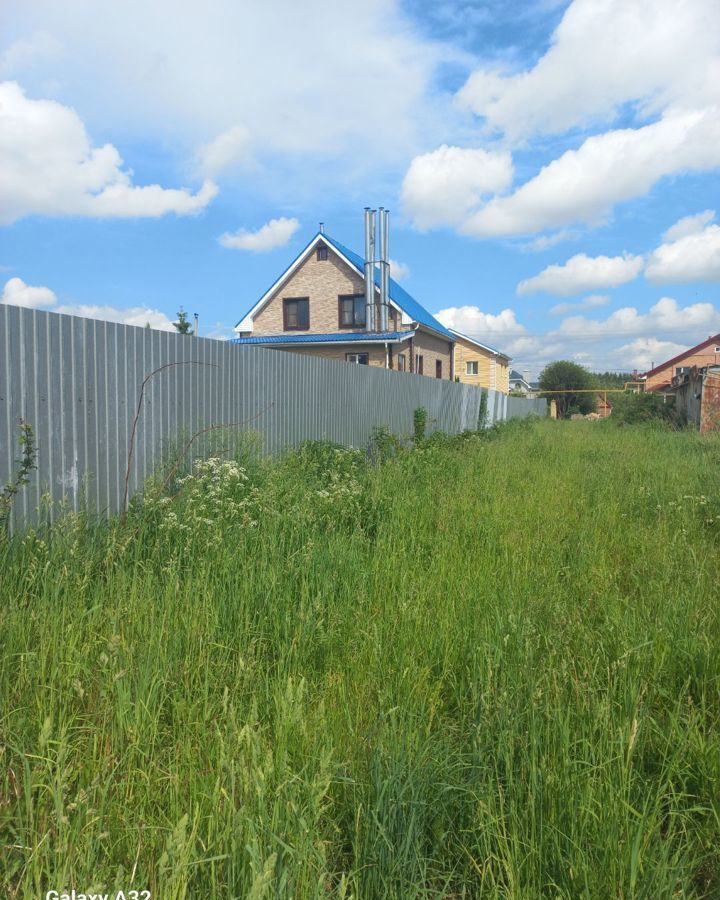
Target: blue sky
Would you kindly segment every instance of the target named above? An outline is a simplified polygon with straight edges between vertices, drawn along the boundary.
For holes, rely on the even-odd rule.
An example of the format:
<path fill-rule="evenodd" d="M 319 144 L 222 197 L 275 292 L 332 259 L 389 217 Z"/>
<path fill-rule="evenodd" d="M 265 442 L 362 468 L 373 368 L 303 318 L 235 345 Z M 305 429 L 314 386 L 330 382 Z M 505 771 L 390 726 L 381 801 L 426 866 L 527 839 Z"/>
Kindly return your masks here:
<path fill-rule="evenodd" d="M 405 287 L 443 321 L 511 354 L 516 368 L 536 374 L 551 358 L 571 358 L 597 369 L 641 370 L 720 330 L 720 79 L 720 7 L 715 0 L 539 0 L 527 3 L 479 2 L 289 2 L 257 3 L 72 0 L 9 0 L 0 59 L 0 283 L 4 302 L 169 328 L 179 306 L 200 314 L 201 334 L 223 337 L 316 231 L 320 219 L 335 238 L 362 252 L 362 207 L 383 205 L 391 209 L 391 256 Z"/>

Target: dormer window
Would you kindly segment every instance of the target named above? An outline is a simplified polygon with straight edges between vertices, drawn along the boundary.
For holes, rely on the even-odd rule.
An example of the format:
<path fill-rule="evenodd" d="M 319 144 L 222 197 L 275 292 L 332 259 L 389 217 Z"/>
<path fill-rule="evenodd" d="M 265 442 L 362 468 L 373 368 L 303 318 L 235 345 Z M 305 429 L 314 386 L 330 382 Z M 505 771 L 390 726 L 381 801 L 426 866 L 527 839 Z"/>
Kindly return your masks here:
<path fill-rule="evenodd" d="M 328 250 L 327 246 L 321 245 L 317 247 L 317 261 L 326 261 L 328 258 Z"/>

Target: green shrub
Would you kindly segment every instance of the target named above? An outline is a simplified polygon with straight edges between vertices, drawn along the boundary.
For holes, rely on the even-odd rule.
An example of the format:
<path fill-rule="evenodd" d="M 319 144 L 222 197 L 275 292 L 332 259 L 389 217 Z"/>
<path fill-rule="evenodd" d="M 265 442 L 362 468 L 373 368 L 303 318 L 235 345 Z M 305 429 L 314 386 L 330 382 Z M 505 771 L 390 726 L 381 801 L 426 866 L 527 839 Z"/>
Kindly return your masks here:
<path fill-rule="evenodd" d="M 427 414 L 427 410 L 421 406 L 415 409 L 413 416 L 413 441 L 415 446 L 419 446 L 425 439 L 426 434 Z"/>
<path fill-rule="evenodd" d="M 631 393 L 613 395 L 611 420 L 615 425 L 629 425 L 645 423 L 655 423 L 677 428 L 687 424 L 675 408 L 674 398 L 655 393 Z"/>

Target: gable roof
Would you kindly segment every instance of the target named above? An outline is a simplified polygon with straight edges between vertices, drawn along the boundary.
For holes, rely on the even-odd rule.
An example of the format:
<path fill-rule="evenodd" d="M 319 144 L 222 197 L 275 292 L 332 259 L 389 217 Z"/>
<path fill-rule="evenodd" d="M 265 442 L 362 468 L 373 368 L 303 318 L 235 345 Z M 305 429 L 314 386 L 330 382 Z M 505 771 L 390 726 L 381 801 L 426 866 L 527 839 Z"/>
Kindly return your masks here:
<path fill-rule="evenodd" d="M 496 349 L 484 344 L 477 340 L 469 336 L 454 329 L 450 328 L 450 332 L 457 337 L 477 346 L 493 354 L 501 357 L 505 359 L 509 362 L 512 359 L 508 355 Z"/>
<path fill-rule="evenodd" d="M 720 346 L 720 333 L 718 334 L 709 336 L 706 340 L 651 369 L 645 372 L 643 377 L 647 378 L 680 361 L 714 343 Z"/>
<path fill-rule="evenodd" d="M 355 269 L 364 279 L 364 259 L 360 256 L 325 233 L 318 232 L 288 267 L 263 295 L 240 320 L 236 326 L 236 329 L 262 306 L 282 283 L 300 264 L 318 241 L 322 241 L 332 248 L 350 267 Z M 447 329 L 393 279 L 389 278 L 388 298 L 413 321 L 453 341 L 455 336 Z M 374 280 L 376 289 L 379 290 L 380 282 L 380 270 L 375 266 Z"/>

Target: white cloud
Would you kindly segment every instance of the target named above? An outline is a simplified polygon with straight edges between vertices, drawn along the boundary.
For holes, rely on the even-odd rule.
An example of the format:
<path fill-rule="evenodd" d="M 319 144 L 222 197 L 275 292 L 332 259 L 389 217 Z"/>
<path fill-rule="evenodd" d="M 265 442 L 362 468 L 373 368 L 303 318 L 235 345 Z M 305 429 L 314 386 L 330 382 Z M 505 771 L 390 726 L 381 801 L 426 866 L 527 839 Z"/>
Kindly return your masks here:
<path fill-rule="evenodd" d="M 180 151 L 205 145 L 238 126 L 248 131 L 257 157 L 272 156 L 274 178 L 279 160 L 293 156 L 306 174 L 312 156 L 347 173 L 348 161 L 370 169 L 379 159 L 399 161 L 412 154 L 429 133 L 434 141 L 453 112 L 437 103 L 434 78 L 439 61 L 460 58 L 460 52 L 421 37 L 398 0 L 336 0 L 331 13 L 325 0 L 229 3 L 224 0 L 207 0 L 203 4 L 162 0 L 69 0 L 60 4 L 55 0 L 11 0 L 15 33 L 26 35 L 40 29 L 54 34 L 64 47 L 63 59 L 44 70 L 33 68 L 31 86 L 39 84 L 50 72 L 63 83 L 63 95 L 71 98 L 94 128 L 112 129 L 143 140 L 173 141 Z"/>
<path fill-rule="evenodd" d="M 156 185 L 139 187 L 132 184 L 131 173 L 122 169 L 122 160 L 116 148 L 110 144 L 93 148 L 83 124 L 75 110 L 54 101 L 28 99 L 16 82 L 0 83 L 0 223 L 9 224 L 28 215 L 107 217 L 156 217 L 171 212 L 182 215 L 194 213 L 204 208 L 217 193 L 217 188 L 207 180 L 195 195 L 186 189 L 166 189 Z"/>
<path fill-rule="evenodd" d="M 576 150 L 570 150 L 541 169 L 539 173 L 507 196 L 495 197 L 465 220 L 460 229 L 462 233 L 478 237 L 527 234 L 576 223 L 595 225 L 606 220 L 616 204 L 645 194 L 662 177 L 678 172 L 710 170 L 720 165 L 720 107 L 706 110 L 670 115 L 657 122 L 637 129 L 621 129 L 590 137 Z"/>
<path fill-rule="evenodd" d="M 479 307 L 470 305 L 459 307 L 450 307 L 441 310 L 434 315 L 444 326 L 481 339 L 483 335 L 490 336 L 517 336 L 526 333 L 526 328 L 518 322 L 515 311 L 508 307 L 497 314 L 489 314 L 481 311 Z"/>
<path fill-rule="evenodd" d="M 651 307 L 647 313 L 641 313 L 634 307 L 625 307 L 615 311 L 605 320 L 589 319 L 583 316 L 572 316 L 564 320 L 554 335 L 574 338 L 580 340 L 608 337 L 670 333 L 675 337 L 688 337 L 693 344 L 707 335 L 720 330 L 720 311 L 711 303 L 696 303 L 682 308 L 674 298 L 664 297 Z"/>
<path fill-rule="evenodd" d="M 391 259 L 389 260 L 390 266 L 390 276 L 397 281 L 402 281 L 406 279 L 410 276 L 410 268 L 407 264 Z"/>
<path fill-rule="evenodd" d="M 225 233 L 217 239 L 223 247 L 258 252 L 264 252 L 286 245 L 301 225 L 296 218 L 281 217 L 270 221 L 254 232 L 241 229 L 233 233 Z"/>
<path fill-rule="evenodd" d="M 700 233 L 706 225 L 713 221 L 715 214 L 715 210 L 706 210 L 698 214 L 687 216 L 682 218 L 672 226 L 666 230 L 662 236 L 663 242 L 667 243 L 675 241 L 687 236 Z"/>
<path fill-rule="evenodd" d="M 640 371 L 646 371 L 658 364 L 679 354 L 690 347 L 690 345 L 683 345 L 670 341 L 658 339 L 654 337 L 643 337 L 634 340 L 612 351 L 612 355 L 615 359 L 624 360 L 624 368 L 635 368 Z"/>
<path fill-rule="evenodd" d="M 577 311 L 600 308 L 607 305 L 610 301 L 610 297 L 606 295 L 591 295 L 576 303 L 563 303 L 553 306 L 549 312 L 553 315 L 566 315 Z"/>
<path fill-rule="evenodd" d="M 568 296 L 593 290 L 614 288 L 635 279 L 642 270 L 644 262 L 642 257 L 626 254 L 616 257 L 599 256 L 589 258 L 584 252 L 574 256 L 563 265 L 551 265 L 535 276 L 520 282 L 517 287 L 517 293 L 522 295 L 541 291 L 559 296 Z"/>
<path fill-rule="evenodd" d="M 720 226 L 712 224 L 698 231 L 688 231 L 688 229 L 697 226 L 703 216 L 685 218 L 666 233 L 665 238 L 673 234 L 681 236 L 657 247 L 649 257 L 645 273 L 648 280 L 654 283 L 685 283 L 697 281 L 720 282 Z M 690 223 L 691 218 L 696 222 Z"/>
<path fill-rule="evenodd" d="M 509 308 L 496 315 L 485 313 L 476 306 L 451 307 L 434 314 L 443 324 L 474 337 L 511 355 L 514 369 L 538 372 L 549 362 L 556 359 L 580 359 L 591 371 L 646 369 L 653 360 L 657 363 L 698 342 L 709 334 L 720 330 L 720 311 L 710 303 L 698 303 L 682 308 L 673 298 L 662 298 L 645 315 L 631 307 L 619 310 L 600 321 L 578 315 L 565 318 L 557 329 L 544 333 L 532 333 L 518 318 L 517 312 Z M 602 297 L 590 298 L 593 306 L 601 306 Z"/>
<path fill-rule="evenodd" d="M 716 101 L 720 47 L 720 5 L 714 0 L 574 0 L 568 7 L 546 53 L 532 69 L 509 75 L 485 67 L 472 74 L 457 96 L 459 104 L 485 118 L 488 127 L 516 140 L 538 133 L 559 133 L 575 126 L 613 118 L 623 104 L 637 102 L 642 115 L 673 107 L 688 109 Z"/>
<path fill-rule="evenodd" d="M 37 31 L 26 38 L 22 38 L 12 43 L 0 56 L 0 75 L 6 77 L 24 71 L 40 61 L 47 61 L 58 57 L 62 51 L 60 42 L 50 34 L 45 31 Z"/>
<path fill-rule="evenodd" d="M 128 325 L 143 327 L 149 325 L 152 329 L 175 332 L 175 328 L 168 316 L 158 310 L 140 306 L 121 308 L 106 305 L 69 304 L 58 306 L 54 312 L 80 317 L 96 319 Z"/>
<path fill-rule="evenodd" d="M 54 292 L 47 287 L 27 285 L 20 277 L 14 277 L 6 281 L 0 302 L 33 309 L 52 306 L 58 301 Z"/>
<path fill-rule="evenodd" d="M 250 135 L 247 129 L 241 126 L 234 126 L 218 135 L 212 142 L 200 146 L 197 154 L 200 171 L 207 178 L 214 178 L 223 171 L 235 167 L 251 165 L 253 161 Z"/>
<path fill-rule="evenodd" d="M 142 306 L 120 308 L 108 305 L 70 304 L 57 305 L 57 297 L 54 291 L 46 287 L 28 285 L 17 276 L 8 280 L 0 297 L 0 302 L 33 309 L 46 309 L 52 307 L 52 311 L 57 313 L 102 320 L 143 327 L 149 324 L 151 328 L 166 331 L 175 331 L 171 320 L 163 313 L 158 310 Z"/>
<path fill-rule="evenodd" d="M 484 197 L 505 189 L 512 182 L 513 168 L 510 153 L 448 146 L 444 144 L 436 150 L 414 158 L 404 178 L 401 191 L 401 203 L 404 211 L 413 221 L 416 227 L 423 229 L 443 225 L 459 225 Z"/>

